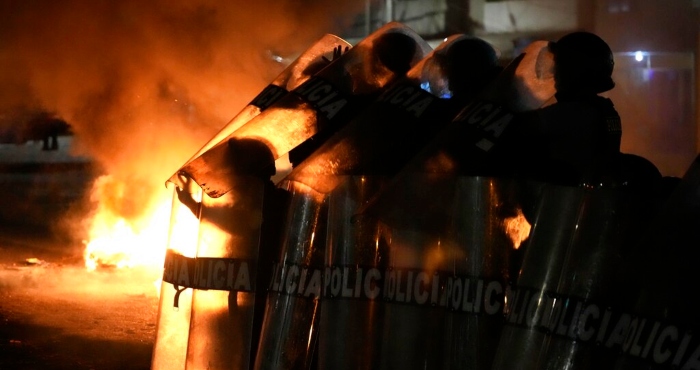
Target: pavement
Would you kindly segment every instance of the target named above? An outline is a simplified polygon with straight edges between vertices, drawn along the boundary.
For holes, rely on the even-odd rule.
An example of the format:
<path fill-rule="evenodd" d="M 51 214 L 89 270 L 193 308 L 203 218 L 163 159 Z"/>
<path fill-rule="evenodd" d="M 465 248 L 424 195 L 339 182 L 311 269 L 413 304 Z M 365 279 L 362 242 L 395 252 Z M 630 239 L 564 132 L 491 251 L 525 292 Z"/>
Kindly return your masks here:
<path fill-rule="evenodd" d="M 76 370 L 149 369 L 157 324 L 158 290 L 154 284 L 160 272 L 145 268 L 118 269 L 109 267 L 87 272 L 82 260 L 82 244 L 38 230 L 24 230 L 14 226 L 8 229 L 0 227 L 0 370 Z"/>

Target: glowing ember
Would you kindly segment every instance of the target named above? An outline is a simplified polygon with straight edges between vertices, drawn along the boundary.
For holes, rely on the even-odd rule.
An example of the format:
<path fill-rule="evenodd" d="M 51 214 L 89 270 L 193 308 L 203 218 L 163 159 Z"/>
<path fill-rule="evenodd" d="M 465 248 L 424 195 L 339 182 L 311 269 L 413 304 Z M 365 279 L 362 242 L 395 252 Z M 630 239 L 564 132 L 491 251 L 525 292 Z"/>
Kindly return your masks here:
<path fill-rule="evenodd" d="M 511 239 L 512 240 L 514 249 L 518 249 L 523 241 L 528 238 L 529 234 L 530 234 L 531 226 L 525 217 L 519 208 L 516 216 L 507 218 L 504 221 L 506 232 Z"/>

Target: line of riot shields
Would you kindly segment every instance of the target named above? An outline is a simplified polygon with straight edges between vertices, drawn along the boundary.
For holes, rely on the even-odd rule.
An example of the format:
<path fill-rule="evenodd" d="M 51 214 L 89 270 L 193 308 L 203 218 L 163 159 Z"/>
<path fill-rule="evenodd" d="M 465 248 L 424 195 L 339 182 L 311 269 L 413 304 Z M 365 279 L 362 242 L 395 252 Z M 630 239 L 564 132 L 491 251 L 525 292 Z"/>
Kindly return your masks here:
<path fill-rule="evenodd" d="M 615 184 L 574 186 L 511 175 L 510 169 L 529 157 L 524 152 L 499 150 L 517 141 L 518 117 L 555 101 L 554 61 L 546 41 L 535 41 L 503 68 L 497 51 L 483 40 L 462 34 L 449 37 L 433 49 L 412 30 L 393 21 L 353 46 L 332 35 L 326 35 L 300 56 L 220 132 L 167 181 L 174 186 L 173 207 L 152 365 L 157 369 L 700 369 L 700 335 L 694 335 L 697 305 L 691 285 L 695 282 L 692 248 L 698 238 L 700 165 L 694 164 L 673 191 L 662 190 L 663 179 L 643 179 L 627 167 Z M 278 184 L 271 181 L 277 160 L 286 155 L 294 167 Z M 510 153 L 495 160 L 491 153 Z"/>

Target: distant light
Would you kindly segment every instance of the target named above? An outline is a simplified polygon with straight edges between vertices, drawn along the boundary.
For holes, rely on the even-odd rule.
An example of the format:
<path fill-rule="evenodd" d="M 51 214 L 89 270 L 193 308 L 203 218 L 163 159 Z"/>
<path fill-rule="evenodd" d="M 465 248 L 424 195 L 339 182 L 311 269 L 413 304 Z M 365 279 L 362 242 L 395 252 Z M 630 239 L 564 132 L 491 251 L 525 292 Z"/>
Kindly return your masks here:
<path fill-rule="evenodd" d="M 639 62 L 641 62 L 644 58 L 644 53 L 642 51 L 639 51 L 635 52 L 635 60 Z"/>

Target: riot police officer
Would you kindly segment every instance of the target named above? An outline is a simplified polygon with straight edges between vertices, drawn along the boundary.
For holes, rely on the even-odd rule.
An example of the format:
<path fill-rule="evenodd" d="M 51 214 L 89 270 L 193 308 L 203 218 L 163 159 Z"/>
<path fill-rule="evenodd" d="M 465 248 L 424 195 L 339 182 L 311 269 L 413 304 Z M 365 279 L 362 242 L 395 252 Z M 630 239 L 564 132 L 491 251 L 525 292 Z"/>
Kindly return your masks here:
<path fill-rule="evenodd" d="M 549 47 L 554 55 L 555 68 L 554 73 L 556 102 L 535 112 L 535 119 L 527 119 L 523 128 L 534 146 L 530 151 L 536 158 L 530 158 L 529 172 L 540 179 L 567 185 L 595 187 L 612 184 L 617 181 L 620 162 L 621 122 L 620 117 L 611 100 L 598 94 L 611 90 L 615 85 L 612 76 L 614 64 L 612 51 L 604 40 L 594 34 L 587 32 L 575 32 L 566 35 L 555 42 L 550 43 Z"/>

